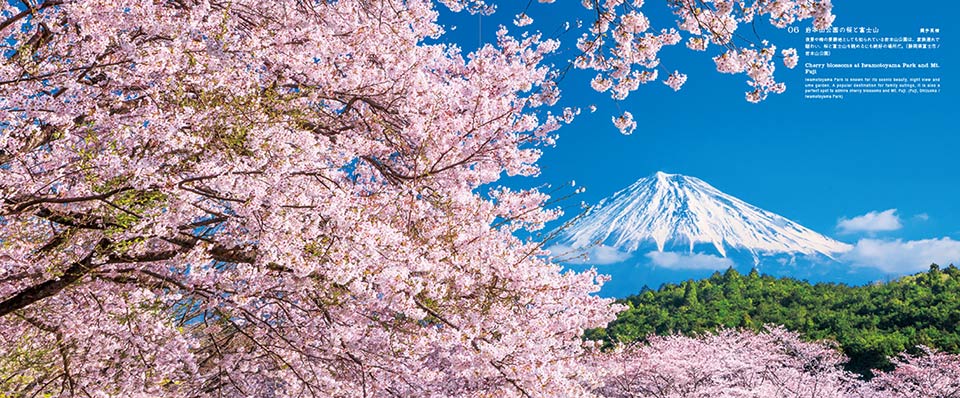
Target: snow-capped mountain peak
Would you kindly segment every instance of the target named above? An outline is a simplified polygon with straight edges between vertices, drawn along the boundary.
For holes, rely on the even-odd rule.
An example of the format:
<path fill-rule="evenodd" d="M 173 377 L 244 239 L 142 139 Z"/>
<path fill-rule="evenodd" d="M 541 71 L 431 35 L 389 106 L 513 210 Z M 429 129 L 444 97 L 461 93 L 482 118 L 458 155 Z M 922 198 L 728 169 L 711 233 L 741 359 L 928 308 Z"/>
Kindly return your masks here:
<path fill-rule="evenodd" d="M 832 258 L 834 254 L 850 250 L 851 246 L 819 234 L 786 218 L 759 208 L 722 192 L 700 179 L 683 175 L 658 172 L 632 184 L 600 202 L 560 234 L 557 245 L 575 248 L 586 248 L 600 244 L 624 252 L 633 252 L 645 244 L 655 244 L 658 251 L 664 251 L 666 246 L 685 246 L 693 253 L 694 246 L 702 244 L 712 245 L 720 255 L 726 257 L 729 248 L 750 252 L 756 260 L 759 255 L 790 254 L 821 254 Z"/>

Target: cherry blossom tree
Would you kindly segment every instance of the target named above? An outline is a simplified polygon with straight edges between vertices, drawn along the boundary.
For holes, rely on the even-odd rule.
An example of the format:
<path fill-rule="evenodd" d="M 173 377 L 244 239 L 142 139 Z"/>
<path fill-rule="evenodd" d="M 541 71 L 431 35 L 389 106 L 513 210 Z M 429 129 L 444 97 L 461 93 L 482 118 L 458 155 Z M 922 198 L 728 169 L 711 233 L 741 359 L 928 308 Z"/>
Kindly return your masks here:
<path fill-rule="evenodd" d="M 540 189 L 515 190 L 493 186 L 501 175 L 535 176 L 541 149 L 554 144 L 556 130 L 576 116 L 576 109 L 558 109 L 557 71 L 545 61 L 560 44 L 536 34 L 516 35 L 501 27 L 496 40 L 468 53 L 445 41 L 434 3 L 427 1 L 218 1 L 30 0 L 3 8 L 4 62 L 0 71 L 0 390 L 14 396 L 585 396 L 602 385 L 581 331 L 608 323 L 620 307 L 593 295 L 603 280 L 595 272 L 573 273 L 545 260 L 539 242 L 517 239 L 517 230 L 535 231 L 560 215 Z M 657 57 L 657 49 L 681 41 L 675 29 L 652 33 L 638 3 L 587 3 L 599 16 L 579 44 L 583 51 L 575 66 L 598 70 L 595 87 L 611 89 L 619 99 L 656 74 Z M 778 25 L 812 17 L 819 26 L 831 22 L 829 0 L 758 1 L 751 5 L 720 1 L 674 2 L 684 32 L 724 47 L 734 45 L 726 33 L 753 16 L 767 15 Z M 719 70 L 748 74 L 759 100 L 778 85 L 772 82 L 771 46 L 758 51 L 732 48 Z M 484 3 L 444 1 L 452 10 L 490 11 Z M 687 77 L 676 71 L 664 83 L 677 90 Z M 621 117 L 618 126 L 636 127 L 632 117 Z M 716 19 L 731 18 L 716 34 Z M 616 47 L 604 46 L 612 34 Z"/>
<path fill-rule="evenodd" d="M 897 359 L 893 360 L 895 367 L 891 372 L 881 372 L 869 382 L 865 384 L 860 396 L 864 398 L 911 398 L 915 397 L 934 398 L 953 398 L 960 397 L 960 355 L 943 353 L 924 347 L 920 347 L 922 353 L 918 355 L 903 354 Z"/>
<path fill-rule="evenodd" d="M 759 398 L 803 397 L 809 398 L 960 398 L 960 355 L 944 353 L 922 347 L 920 355 L 901 354 L 894 362 L 895 368 L 888 372 L 875 370 L 877 376 L 867 380 L 843 370 L 842 366 L 846 359 L 832 342 L 805 342 L 797 334 L 780 327 L 768 326 L 764 332 L 740 331 L 726 329 L 696 337 L 678 335 L 649 337 L 646 342 L 617 346 L 611 350 L 597 353 L 591 357 L 591 363 L 603 379 L 603 384 L 595 392 L 600 396 L 614 398 L 746 397 Z"/>
<path fill-rule="evenodd" d="M 598 390 L 601 396 L 616 398 L 635 397 L 677 398 L 682 397 L 796 397 L 817 398 L 850 397 L 849 393 L 858 387 L 858 380 L 841 368 L 845 358 L 831 344 L 803 342 L 797 334 L 778 327 L 769 327 L 766 332 L 724 330 L 698 337 L 676 336 L 651 336 L 647 342 L 624 346 L 603 354 L 597 361 L 608 369 L 604 385 Z"/>
<path fill-rule="evenodd" d="M 609 91 L 614 99 L 624 99 L 641 85 L 658 79 L 661 62 L 659 55 L 660 49 L 685 41 L 687 48 L 696 51 L 707 51 L 711 44 L 723 51 L 713 58 L 719 73 L 746 74 L 751 90 L 746 92 L 746 99 L 751 102 L 761 102 L 771 93 L 783 93 L 787 85 L 774 79 L 775 58 L 782 58 L 785 66 L 791 68 L 796 66 L 798 57 L 795 49 L 786 49 L 777 54 L 775 45 L 759 37 L 755 25 L 758 19 L 765 19 L 775 27 L 782 28 L 810 18 L 815 29 L 826 29 L 835 21 L 830 0 L 767 0 L 745 1 L 723 0 L 667 0 L 677 18 L 677 28 L 654 28 L 653 22 L 641 11 L 645 0 L 608 0 L 603 2 L 583 0 L 584 7 L 596 10 L 596 20 L 578 40 L 578 48 L 584 52 L 575 61 L 574 65 L 579 68 L 596 70 L 598 74 L 591 82 L 594 89 L 601 92 Z M 668 76 L 662 81 L 675 90 L 679 90 L 688 77 L 678 71 L 665 70 Z M 620 131 L 633 131 L 623 125 L 619 124 Z M 743 26 L 748 26 L 749 34 L 741 31 Z"/>

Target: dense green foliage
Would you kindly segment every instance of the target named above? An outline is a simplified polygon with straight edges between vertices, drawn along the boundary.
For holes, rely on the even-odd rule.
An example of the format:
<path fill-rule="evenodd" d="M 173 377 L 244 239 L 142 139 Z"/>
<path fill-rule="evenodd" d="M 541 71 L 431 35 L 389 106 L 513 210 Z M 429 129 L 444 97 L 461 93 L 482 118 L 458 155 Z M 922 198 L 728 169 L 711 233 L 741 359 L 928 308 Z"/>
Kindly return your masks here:
<path fill-rule="evenodd" d="M 638 294 L 620 301 L 629 307 L 605 329 L 591 330 L 587 338 L 626 342 L 642 339 L 651 334 L 696 334 L 722 326 L 740 328 L 759 329 L 765 324 L 781 324 L 811 340 L 828 339 L 835 340 L 850 359 L 847 369 L 868 375 L 871 368 L 890 369 L 888 357 L 921 344 L 952 353 L 960 352 L 960 269 L 952 265 L 943 270 L 933 264 L 929 271 L 905 277 L 886 283 L 852 287 L 844 284 L 813 284 L 793 279 L 762 276 L 755 271 L 745 276 L 732 269 L 703 280 L 664 285 L 658 290 L 645 289 Z"/>

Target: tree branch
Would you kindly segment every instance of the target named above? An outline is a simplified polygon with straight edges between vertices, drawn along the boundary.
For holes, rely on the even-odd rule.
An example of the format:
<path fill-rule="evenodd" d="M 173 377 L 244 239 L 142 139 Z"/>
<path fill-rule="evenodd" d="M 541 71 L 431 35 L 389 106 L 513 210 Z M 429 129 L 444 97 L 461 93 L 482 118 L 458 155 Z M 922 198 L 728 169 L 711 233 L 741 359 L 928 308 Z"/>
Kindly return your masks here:
<path fill-rule="evenodd" d="M 46 298 L 57 294 L 103 264 L 93 264 L 92 260 L 95 254 L 108 251 L 113 243 L 108 238 L 102 238 L 91 252 L 86 256 L 70 265 L 60 276 L 29 287 L 9 298 L 0 302 L 0 317 L 21 309 Z M 135 255 L 121 254 L 110 254 L 104 264 L 142 263 L 169 260 L 194 248 L 200 240 L 167 240 L 180 247 L 176 249 L 157 251 Z M 207 250 L 214 260 L 231 263 L 254 263 L 257 255 L 257 246 L 233 246 L 229 247 L 217 245 Z"/>
<path fill-rule="evenodd" d="M 93 257 L 96 253 L 104 250 L 109 246 L 110 242 L 107 238 L 102 238 L 97 244 L 93 250 L 80 260 L 75 262 L 60 276 L 27 288 L 0 303 L 0 317 L 1 317 L 58 293 L 68 286 L 81 278 L 94 268 L 92 261 Z"/>

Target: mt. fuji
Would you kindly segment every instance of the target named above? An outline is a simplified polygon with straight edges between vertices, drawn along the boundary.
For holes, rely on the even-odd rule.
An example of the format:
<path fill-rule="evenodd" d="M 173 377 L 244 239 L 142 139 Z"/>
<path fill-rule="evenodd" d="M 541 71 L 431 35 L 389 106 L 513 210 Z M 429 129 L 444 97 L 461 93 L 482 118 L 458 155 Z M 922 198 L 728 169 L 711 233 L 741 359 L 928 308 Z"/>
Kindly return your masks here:
<path fill-rule="evenodd" d="M 639 180 L 626 188 L 601 201 L 559 234 L 554 247 L 578 250 L 600 250 L 628 254 L 648 247 L 648 251 L 684 253 L 691 255 L 718 255 L 724 258 L 732 251 L 750 254 L 756 266 L 762 257 L 782 255 L 823 255 L 832 260 L 835 255 L 851 250 L 852 246 L 821 235 L 786 218 L 759 208 L 722 192 L 700 179 L 683 175 L 658 172 L 653 175 Z"/>

